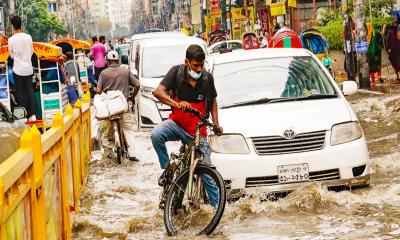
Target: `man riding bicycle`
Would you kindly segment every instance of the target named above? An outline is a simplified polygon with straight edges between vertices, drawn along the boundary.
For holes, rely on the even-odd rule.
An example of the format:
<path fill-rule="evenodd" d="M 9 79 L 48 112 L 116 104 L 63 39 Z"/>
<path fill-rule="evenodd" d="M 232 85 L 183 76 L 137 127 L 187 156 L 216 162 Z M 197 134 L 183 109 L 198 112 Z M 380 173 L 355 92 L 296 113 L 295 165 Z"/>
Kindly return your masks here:
<path fill-rule="evenodd" d="M 172 178 L 171 173 L 173 168 L 169 163 L 169 159 L 167 149 L 165 143 L 168 141 L 176 141 L 181 140 L 188 145 L 193 141 L 196 133 L 196 124 L 200 121 L 198 117 L 187 111 L 191 109 L 197 109 L 207 119 L 210 111 L 213 123 L 218 127 L 214 129 L 215 134 L 222 135 L 223 129 L 219 127 L 218 116 L 218 112 L 216 99 L 217 95 L 212 74 L 208 72 L 204 69 L 205 54 L 202 48 L 197 45 L 192 45 L 187 48 L 186 55 L 185 64 L 172 67 L 156 89 L 154 90 L 153 95 L 162 103 L 171 106 L 172 112 L 167 120 L 164 121 L 154 128 L 151 135 L 152 144 L 158 156 L 161 167 L 164 171 L 159 179 L 159 185 L 163 186 Z M 199 150 L 204 156 L 204 162 L 211 164 L 210 156 L 211 151 L 207 141 L 207 136 L 206 127 L 201 128 L 201 145 Z M 211 183 L 205 179 L 206 188 L 210 196 L 212 205 L 218 200 L 213 191 L 209 191 Z"/>
<path fill-rule="evenodd" d="M 139 82 L 130 71 L 126 68 L 120 67 L 119 62 L 119 57 L 117 51 L 110 51 L 107 55 L 108 64 L 108 68 L 102 71 L 100 75 L 96 91 L 97 94 L 101 94 L 104 90 L 104 92 L 115 90 L 121 91 L 127 100 L 132 101 L 134 106 L 134 99 L 137 94 L 139 90 L 140 86 Z M 128 148 L 128 152 L 129 160 L 134 161 L 139 161 L 135 156 L 134 149 L 134 126 L 136 122 L 134 115 L 130 112 L 128 112 L 123 114 L 121 119 L 122 127 L 125 138 Z M 133 86 L 134 90 L 133 94 L 129 100 L 129 85 Z M 107 135 L 112 136 L 112 132 L 109 131 Z"/>

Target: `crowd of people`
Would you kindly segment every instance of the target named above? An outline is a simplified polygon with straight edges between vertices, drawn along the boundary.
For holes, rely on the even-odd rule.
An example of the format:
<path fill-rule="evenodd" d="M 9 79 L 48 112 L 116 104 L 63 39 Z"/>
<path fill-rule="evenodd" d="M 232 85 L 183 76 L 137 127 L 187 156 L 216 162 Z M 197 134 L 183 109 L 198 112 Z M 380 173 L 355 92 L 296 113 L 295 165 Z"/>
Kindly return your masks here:
<path fill-rule="evenodd" d="M 37 72 L 32 63 L 32 57 L 34 53 L 32 37 L 28 34 L 23 32 L 21 25 L 22 22 L 20 16 L 13 16 L 10 20 L 13 27 L 14 33 L 6 42 L 10 55 L 8 77 L 10 86 L 12 107 L 17 106 L 21 106 L 26 109 L 28 121 L 34 121 L 42 119 L 41 98 L 40 87 L 43 93 L 49 93 L 60 90 L 57 83 L 52 83 L 41 86 L 37 80 L 38 74 L 41 74 L 42 81 L 49 81 L 58 79 L 61 83 L 66 84 L 69 103 L 73 105 L 83 94 L 80 64 L 79 65 L 78 60 L 73 51 L 64 52 L 64 64 L 59 64 L 48 62 L 42 64 L 47 69 L 41 73 Z M 92 37 L 93 45 L 90 51 L 87 55 L 82 55 L 86 63 L 89 83 L 95 88 L 91 88 L 93 95 L 99 78 L 102 71 L 107 68 L 106 54 L 115 48 L 110 41 L 106 42 L 105 36 Z M 116 41 L 116 45 L 125 44 L 124 38 L 121 38 Z M 8 97 L 7 93 L 2 91 L 0 96 Z"/>

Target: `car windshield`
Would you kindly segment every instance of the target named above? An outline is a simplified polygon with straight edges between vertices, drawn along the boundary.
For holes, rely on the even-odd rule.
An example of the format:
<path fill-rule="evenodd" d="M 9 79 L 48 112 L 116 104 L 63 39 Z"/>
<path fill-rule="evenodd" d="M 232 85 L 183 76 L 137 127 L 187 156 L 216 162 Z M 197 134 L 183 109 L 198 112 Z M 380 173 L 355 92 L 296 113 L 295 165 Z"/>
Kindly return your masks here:
<path fill-rule="evenodd" d="M 250 60 L 220 64 L 215 65 L 213 73 L 218 94 L 218 103 L 220 107 L 231 107 L 237 105 L 275 101 L 287 101 L 303 99 L 311 99 L 337 96 L 334 88 L 328 78 L 316 62 L 310 57 L 283 57 L 278 58 Z"/>
<path fill-rule="evenodd" d="M 148 47 L 143 49 L 143 60 L 142 64 L 143 69 L 142 73 L 142 77 L 147 78 L 157 78 L 164 77 L 170 69 L 173 66 L 184 63 L 185 56 L 188 45 L 177 45 L 173 46 L 164 47 L 166 46 L 154 47 Z"/>

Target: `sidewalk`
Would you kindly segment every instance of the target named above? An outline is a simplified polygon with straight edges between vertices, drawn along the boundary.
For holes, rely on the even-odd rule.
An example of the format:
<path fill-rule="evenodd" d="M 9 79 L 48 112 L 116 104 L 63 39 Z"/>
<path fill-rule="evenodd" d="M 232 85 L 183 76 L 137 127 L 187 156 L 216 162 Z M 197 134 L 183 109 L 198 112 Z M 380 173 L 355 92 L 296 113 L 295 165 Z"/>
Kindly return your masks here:
<path fill-rule="evenodd" d="M 383 84 L 379 83 L 376 77 L 376 87 L 371 87 L 370 91 L 376 91 L 384 93 L 400 92 L 400 82 L 397 82 L 395 73 L 388 59 L 388 55 L 387 55 L 386 51 L 382 51 L 382 78 L 385 82 Z M 342 50 L 334 50 L 330 52 L 330 57 L 336 60 L 336 62 L 333 62 L 332 65 L 336 75 L 336 80 L 339 82 L 347 80 L 347 76 L 344 70 L 344 55 Z"/>

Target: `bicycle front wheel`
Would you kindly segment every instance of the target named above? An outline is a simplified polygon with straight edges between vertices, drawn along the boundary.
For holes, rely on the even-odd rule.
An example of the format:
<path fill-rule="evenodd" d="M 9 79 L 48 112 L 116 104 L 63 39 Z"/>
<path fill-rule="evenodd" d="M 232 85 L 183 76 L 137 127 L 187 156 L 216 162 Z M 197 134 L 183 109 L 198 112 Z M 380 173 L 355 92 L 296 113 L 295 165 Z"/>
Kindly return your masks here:
<path fill-rule="evenodd" d="M 194 171 L 192 186 L 192 194 L 189 193 L 189 188 L 188 184 L 189 178 L 189 168 L 182 172 L 171 185 L 166 199 L 164 211 L 164 223 L 167 231 L 170 236 L 177 235 L 179 231 L 192 232 L 198 235 L 210 234 L 215 230 L 221 219 L 224 211 L 226 200 L 226 191 L 223 179 L 219 173 L 214 169 L 207 165 L 199 164 Z"/>

